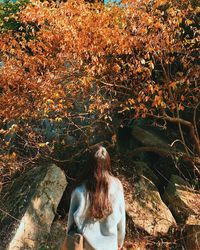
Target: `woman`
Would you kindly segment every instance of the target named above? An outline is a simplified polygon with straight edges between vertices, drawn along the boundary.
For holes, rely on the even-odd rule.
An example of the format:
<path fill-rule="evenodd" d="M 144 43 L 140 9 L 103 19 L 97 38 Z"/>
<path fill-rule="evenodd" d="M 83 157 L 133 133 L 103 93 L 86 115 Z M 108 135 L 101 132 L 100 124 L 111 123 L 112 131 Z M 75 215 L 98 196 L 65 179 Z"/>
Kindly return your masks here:
<path fill-rule="evenodd" d="M 83 247 L 87 250 L 91 249 L 100 250 L 113 250 L 122 249 L 125 233 L 125 207 L 123 189 L 121 182 L 111 174 L 110 161 L 110 157 L 106 149 L 101 146 L 93 156 L 88 166 L 81 184 L 72 193 L 68 219 L 67 233 L 69 231 L 73 224 L 76 224 L 78 230 L 84 237 L 85 246 Z"/>

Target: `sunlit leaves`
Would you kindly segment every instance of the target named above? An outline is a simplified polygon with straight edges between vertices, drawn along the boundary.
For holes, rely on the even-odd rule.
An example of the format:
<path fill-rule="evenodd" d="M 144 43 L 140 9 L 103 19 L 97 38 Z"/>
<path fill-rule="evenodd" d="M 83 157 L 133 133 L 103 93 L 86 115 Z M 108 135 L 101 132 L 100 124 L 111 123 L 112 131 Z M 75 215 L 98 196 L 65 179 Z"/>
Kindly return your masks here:
<path fill-rule="evenodd" d="M 152 4 L 147 1 L 131 1 L 131 4 L 117 5 L 87 4 L 83 1 L 71 1 L 64 3 L 53 3 L 34 1 L 26 6 L 16 17 L 20 24 L 18 30 L 10 31 L 2 35 L 0 39 L 1 56 L 4 66 L 0 70 L 1 93 L 0 98 L 1 105 L 0 116 L 4 119 L 11 119 L 19 117 L 26 118 L 59 117 L 61 119 L 78 107 L 82 105 L 82 109 L 86 112 L 98 114 L 102 117 L 108 117 L 110 112 L 131 113 L 137 117 L 140 115 L 144 116 L 149 112 L 162 112 L 166 110 L 174 110 L 177 105 L 182 112 L 184 105 L 194 105 L 194 91 L 189 92 L 196 85 L 196 80 L 190 79 L 194 74 L 191 69 L 196 63 L 196 48 L 198 37 L 195 25 L 195 16 L 198 10 L 192 7 L 189 1 L 184 0 L 182 5 L 175 1 L 156 1 Z"/>

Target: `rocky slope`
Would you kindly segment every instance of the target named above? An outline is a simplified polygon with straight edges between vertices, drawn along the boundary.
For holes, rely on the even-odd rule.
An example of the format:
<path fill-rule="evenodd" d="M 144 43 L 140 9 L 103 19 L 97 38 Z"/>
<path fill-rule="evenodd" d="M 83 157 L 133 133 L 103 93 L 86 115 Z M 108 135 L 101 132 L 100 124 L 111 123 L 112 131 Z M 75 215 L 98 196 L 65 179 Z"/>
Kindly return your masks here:
<path fill-rule="evenodd" d="M 125 244 L 125 249 L 131 250 L 156 249 L 175 249 L 196 250 L 200 249 L 200 192 L 192 187 L 190 183 L 176 174 L 176 170 L 168 168 L 167 171 L 163 166 L 168 163 L 168 156 L 161 156 L 160 152 L 170 151 L 169 144 L 151 131 L 146 131 L 140 127 L 135 127 L 132 132 L 132 139 L 137 147 L 155 147 L 160 149 L 159 153 L 140 152 L 139 156 L 135 157 L 131 156 L 130 152 L 122 151 L 120 156 L 119 149 L 112 156 L 112 165 L 114 173 L 120 178 L 124 186 L 127 218 L 127 232 Z M 4 250 L 25 249 L 36 249 L 41 250 L 50 249 L 54 250 L 59 249 L 64 237 L 66 228 L 67 214 L 66 204 L 61 199 L 67 184 L 64 173 L 60 168 L 55 165 L 49 165 L 35 168 L 16 178 L 12 185 L 1 193 L 1 206 L 3 209 L 0 219 L 1 226 L 0 235 L 2 242 L 0 249 Z M 66 212 L 65 216 L 61 219 L 57 210 L 58 205 L 63 208 Z M 164 176 L 165 182 L 159 177 Z M 66 194 L 70 197 L 70 192 Z"/>

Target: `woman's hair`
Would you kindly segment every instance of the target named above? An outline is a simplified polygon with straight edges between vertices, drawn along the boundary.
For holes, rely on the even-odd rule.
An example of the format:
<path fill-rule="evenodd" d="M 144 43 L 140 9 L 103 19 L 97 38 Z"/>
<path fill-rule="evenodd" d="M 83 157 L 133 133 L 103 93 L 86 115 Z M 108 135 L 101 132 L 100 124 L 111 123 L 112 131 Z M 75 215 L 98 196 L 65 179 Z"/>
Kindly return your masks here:
<path fill-rule="evenodd" d="M 91 218 L 101 219 L 105 218 L 110 214 L 112 213 L 112 208 L 111 203 L 109 199 L 109 176 L 111 175 L 110 158 L 110 157 L 107 151 L 104 147 L 100 146 L 98 150 L 94 153 L 90 154 L 88 162 L 86 167 L 87 169 L 85 172 L 85 180 L 86 188 L 89 194 L 90 203 L 89 212 L 88 216 Z"/>

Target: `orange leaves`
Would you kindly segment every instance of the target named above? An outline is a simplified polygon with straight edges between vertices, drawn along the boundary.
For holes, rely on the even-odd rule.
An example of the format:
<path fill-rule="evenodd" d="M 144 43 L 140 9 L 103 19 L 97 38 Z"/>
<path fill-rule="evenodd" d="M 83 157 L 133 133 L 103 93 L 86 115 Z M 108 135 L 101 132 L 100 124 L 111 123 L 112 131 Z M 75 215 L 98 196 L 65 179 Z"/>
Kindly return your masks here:
<path fill-rule="evenodd" d="M 27 5 L 18 15 L 21 25 L 17 32 L 9 32 L 0 36 L 0 49 L 5 66 L 0 71 L 0 83 L 2 90 L 0 97 L 1 108 L 0 113 L 2 117 L 16 118 L 20 114 L 24 117 L 39 117 L 44 116 L 61 117 L 72 111 L 77 106 L 81 106 L 84 111 L 95 112 L 103 116 L 112 111 L 134 112 L 144 116 L 148 110 L 172 108 L 172 99 L 176 103 L 186 102 L 186 89 L 180 81 L 187 82 L 189 76 L 185 73 L 191 68 L 193 58 L 189 56 L 188 43 L 181 41 L 182 28 L 179 23 L 184 19 L 187 26 L 195 25 L 192 16 L 193 10 L 183 10 L 177 2 L 163 10 L 156 8 L 166 2 L 157 0 L 154 5 L 147 8 L 147 1 L 131 1 L 130 5 L 117 5 L 87 4 L 83 1 L 71 1 L 59 4 L 35 1 Z M 181 67 L 176 72 L 177 65 Z"/>
<path fill-rule="evenodd" d="M 155 24 L 155 28 L 158 29 L 162 28 L 162 26 L 160 22 L 156 22 Z"/>
<path fill-rule="evenodd" d="M 116 63 L 113 67 L 114 72 L 118 73 L 120 71 L 121 67 L 117 64 Z"/>
<path fill-rule="evenodd" d="M 157 95 L 156 94 L 153 102 L 152 104 L 153 108 L 155 105 L 156 108 L 161 105 L 162 101 L 162 97 Z"/>
<path fill-rule="evenodd" d="M 147 88 L 147 91 L 151 93 L 152 94 L 154 94 L 154 86 L 153 88 L 152 84 L 149 84 Z"/>
<path fill-rule="evenodd" d="M 135 103 L 134 99 L 133 98 L 129 98 L 128 101 L 128 102 L 130 105 L 134 105 Z"/>
<path fill-rule="evenodd" d="M 184 107 L 182 104 L 179 104 L 178 109 L 182 111 L 184 111 L 185 108 Z"/>
<path fill-rule="evenodd" d="M 41 120 L 49 122 L 50 127 L 52 123 L 56 128 L 53 132 L 60 140 L 60 145 L 67 146 L 68 142 L 61 138 L 56 129 L 63 126 L 64 130 L 59 132 L 63 135 L 76 134 L 76 138 L 80 138 L 79 145 L 87 145 L 96 133 L 95 124 L 101 122 L 103 133 L 108 128 L 112 143 L 116 144 L 116 137 L 110 125 L 122 124 L 125 120 L 128 124 L 133 118 L 146 117 L 149 113 L 161 115 L 165 112 L 169 114 L 183 111 L 186 107 L 190 109 L 197 107 L 200 89 L 198 85 L 199 74 L 200 70 L 196 60 L 198 40 L 196 10 L 186 4 L 187 0 L 174 1 L 166 5 L 166 0 L 151 1 L 147 0 L 130 0 L 131 4 L 121 5 L 86 4 L 83 0 L 68 0 L 67 2 L 52 3 L 33 1 L 18 13 L 19 29 L 2 33 L 0 37 L 0 123 L 4 125 L 10 121 L 19 121 L 20 126 L 23 125 L 22 133 L 27 135 L 22 152 L 30 142 L 33 153 L 37 147 L 38 151 L 53 150 L 54 145 L 46 144 L 46 139 L 41 137 L 41 131 L 33 131 L 35 124 L 40 124 Z M 11 127 L 9 133 L 16 133 L 20 135 L 18 127 Z M 20 157 L 16 150 L 16 154 L 10 155 L 6 161 Z M 11 147 L 10 140 L 3 143 L 7 148 Z M 2 137 L 9 131 L 0 130 Z M 28 130 L 29 125 L 32 132 Z"/>
<path fill-rule="evenodd" d="M 173 89 L 177 88 L 176 87 L 177 82 L 176 84 L 176 82 L 172 82 L 168 85 Z"/>
<path fill-rule="evenodd" d="M 180 101 L 183 101 L 185 100 L 185 98 L 182 94 L 180 99 L 182 100 Z"/>

